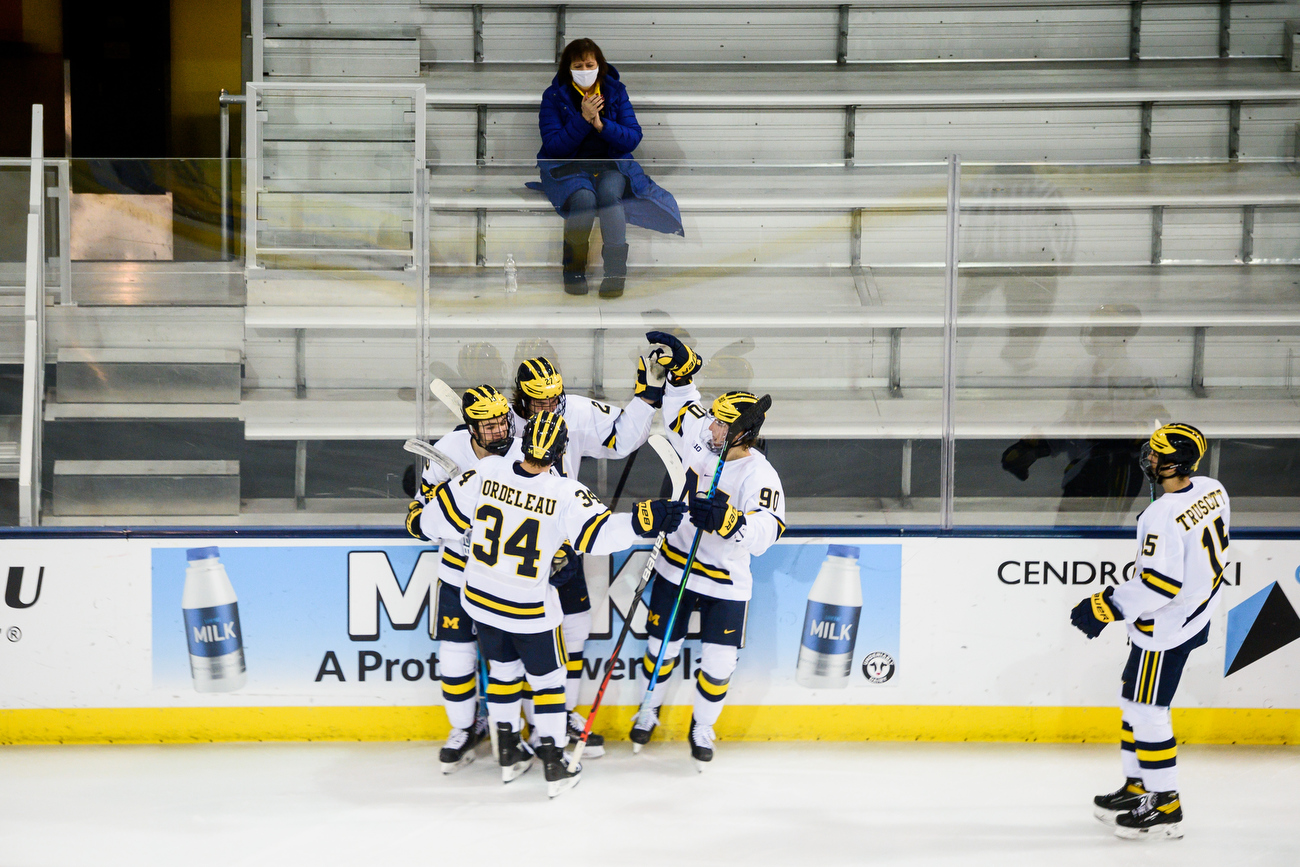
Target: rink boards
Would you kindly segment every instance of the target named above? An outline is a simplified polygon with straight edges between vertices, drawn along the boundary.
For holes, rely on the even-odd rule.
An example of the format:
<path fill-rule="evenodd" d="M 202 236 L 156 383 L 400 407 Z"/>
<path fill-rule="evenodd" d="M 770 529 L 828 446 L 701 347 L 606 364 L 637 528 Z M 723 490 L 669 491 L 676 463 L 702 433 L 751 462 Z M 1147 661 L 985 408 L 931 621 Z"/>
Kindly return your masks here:
<path fill-rule="evenodd" d="M 0 743 L 434 739 L 446 735 L 438 678 L 437 643 L 430 638 L 431 596 L 438 554 L 417 542 L 385 534 L 368 538 L 123 534 L 4 539 L 0 620 Z M 745 641 L 717 733 L 729 739 L 854 740 L 1113 741 L 1120 723 L 1115 703 L 1127 648 L 1124 631 L 1113 625 L 1092 642 L 1069 625 L 1069 609 L 1086 595 L 1130 577 L 1135 543 L 1114 533 L 1089 536 L 942 534 L 898 530 L 895 535 L 789 536 L 754 562 L 755 582 Z M 1192 654 L 1175 701 L 1175 723 L 1181 741 L 1215 743 L 1300 743 L 1300 538 L 1233 538 L 1209 643 Z M 232 692 L 198 692 L 192 675 L 188 634 L 181 606 L 188 548 L 216 545 L 238 598 L 238 622 L 212 622 L 201 635 L 243 643 L 248 682 Z M 583 671 L 583 703 L 593 697 L 647 554 L 637 551 L 588 561 L 595 624 Z M 633 617 L 633 635 L 619 656 L 597 729 L 622 737 L 645 681 L 636 667 L 644 646 L 644 613 Z M 863 605 L 860 613 L 808 602 L 830 543 L 856 549 Z M 699 646 L 691 640 L 669 683 L 664 733 L 681 735 L 689 718 Z M 850 654 L 833 679 L 813 689 L 795 675 L 801 645 Z"/>

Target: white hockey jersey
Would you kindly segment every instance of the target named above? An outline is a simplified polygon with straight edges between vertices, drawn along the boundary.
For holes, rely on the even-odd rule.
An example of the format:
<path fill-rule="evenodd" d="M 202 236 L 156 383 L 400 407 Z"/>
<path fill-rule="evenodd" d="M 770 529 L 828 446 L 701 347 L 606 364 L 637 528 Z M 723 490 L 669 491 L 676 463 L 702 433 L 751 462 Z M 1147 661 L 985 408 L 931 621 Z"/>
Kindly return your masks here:
<path fill-rule="evenodd" d="M 459 533 L 454 536 L 438 540 L 442 554 L 438 574 L 439 579 L 452 586 L 462 587 L 464 583 L 464 571 L 468 550 L 468 538 Z M 437 441 L 435 447 L 454 461 L 464 471 L 476 467 L 480 460 L 473 448 L 471 435 L 466 425 L 461 425 Z M 426 506 L 434 488 L 451 477 L 442 467 L 430 461 L 424 461 L 425 467 L 422 475 L 420 487 L 414 498 Z M 506 457 L 516 460 L 522 459 L 520 440 L 516 435 Z"/>
<path fill-rule="evenodd" d="M 562 475 L 575 480 L 579 478 L 582 457 L 609 458 L 617 459 L 626 457 L 641 447 L 648 438 L 655 409 L 643 400 L 635 397 L 621 410 L 609 405 L 580 395 L 566 394 L 563 414 L 569 431 L 569 445 L 556 467 Z M 526 422 L 515 414 L 515 430 L 521 435 Z"/>
<path fill-rule="evenodd" d="M 515 460 L 491 455 L 454 480 L 440 484 L 420 517 L 422 533 L 433 539 L 469 533 L 470 537 L 461 596 L 463 607 L 474 620 L 514 633 L 536 633 L 559 627 L 563 617 L 556 589 L 549 584 L 552 557 L 567 539 L 577 551 L 602 554 L 623 550 L 639 542 L 630 513 L 613 514 L 582 484 L 554 473 L 530 474 Z"/>
<path fill-rule="evenodd" d="M 784 532 L 784 494 L 779 476 L 759 450 L 751 448 L 749 456 L 725 462 L 717 491 L 728 498 L 731 505 L 746 514 L 746 523 L 734 536 L 725 539 L 713 532 L 703 533 L 691 571 L 687 589 L 716 598 L 746 601 L 752 596 L 751 556 L 763 554 Z M 681 458 L 687 474 L 687 491 L 706 497 L 719 459 L 704 444 L 707 409 L 701 405 L 698 389 L 692 384 L 678 387 L 666 386 L 663 408 L 669 440 Z M 655 570 L 670 582 L 679 585 L 696 530 L 687 513 L 678 529 L 666 539 Z"/>
<path fill-rule="evenodd" d="M 1112 598 L 1127 625 L 1130 638 L 1135 645 L 1146 650 L 1171 650 L 1194 636 L 1207 624 L 1217 605 L 1229 543 L 1230 502 L 1222 484 L 1215 479 L 1198 475 L 1181 491 L 1163 494 L 1138 517 L 1138 549 L 1133 578 L 1115 589 Z"/>

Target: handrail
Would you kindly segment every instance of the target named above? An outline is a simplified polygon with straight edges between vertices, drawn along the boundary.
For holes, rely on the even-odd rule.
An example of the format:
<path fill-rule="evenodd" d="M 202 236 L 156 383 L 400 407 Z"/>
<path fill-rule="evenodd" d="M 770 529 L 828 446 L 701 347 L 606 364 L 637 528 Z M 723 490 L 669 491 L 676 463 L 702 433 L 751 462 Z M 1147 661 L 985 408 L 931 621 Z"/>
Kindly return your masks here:
<path fill-rule="evenodd" d="M 220 167 L 221 203 L 220 207 L 221 223 L 221 260 L 226 261 L 229 256 L 231 226 L 230 199 L 229 153 L 230 149 L 230 125 L 229 106 L 234 105 L 246 105 L 246 97 L 238 94 L 230 94 L 222 87 L 218 99 L 220 110 Z"/>
<path fill-rule="evenodd" d="M 41 446 L 44 382 L 45 240 L 44 234 L 45 194 L 43 139 L 43 105 L 33 104 L 32 115 L 29 208 L 27 223 L 26 274 L 24 316 L 24 355 L 19 472 L 19 525 L 27 527 L 39 526 L 41 507 Z"/>

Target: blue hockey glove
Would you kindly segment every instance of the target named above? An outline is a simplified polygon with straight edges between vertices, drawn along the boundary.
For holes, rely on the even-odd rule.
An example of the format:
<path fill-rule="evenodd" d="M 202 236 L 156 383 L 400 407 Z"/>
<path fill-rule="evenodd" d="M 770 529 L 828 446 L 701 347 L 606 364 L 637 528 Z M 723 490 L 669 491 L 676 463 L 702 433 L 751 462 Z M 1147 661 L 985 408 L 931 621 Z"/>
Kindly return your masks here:
<path fill-rule="evenodd" d="M 408 513 L 405 526 L 410 535 L 425 541 L 430 541 L 428 537 L 423 534 L 421 529 L 420 522 L 422 515 L 423 504 L 417 500 L 411 502 L 408 508 Z"/>
<path fill-rule="evenodd" d="M 566 541 L 557 551 L 553 557 L 551 571 L 548 581 L 552 585 L 558 587 L 562 586 L 578 575 L 581 569 L 581 563 L 577 554 L 570 544 Z"/>
<path fill-rule="evenodd" d="M 672 533 L 678 528 L 687 508 L 681 501 L 660 499 L 637 502 L 633 515 L 633 529 L 639 536 L 647 538 L 657 536 L 659 532 Z"/>
<path fill-rule="evenodd" d="M 1103 591 L 1095 594 L 1081 601 L 1071 612 L 1071 623 L 1090 639 L 1097 637 L 1108 623 L 1122 618 L 1119 608 L 1111 600 L 1114 591 L 1114 587 L 1108 587 Z"/>
<path fill-rule="evenodd" d="M 652 360 L 667 369 L 669 383 L 675 386 L 688 384 L 693 376 L 703 364 L 700 357 L 677 337 L 669 333 L 660 331 L 653 331 L 645 334 L 650 343 L 664 346 L 671 354 L 671 359 L 666 353 L 658 355 L 652 352 Z"/>
<path fill-rule="evenodd" d="M 691 520 L 694 526 L 707 532 L 714 532 L 724 538 L 733 538 L 747 522 L 744 513 L 730 505 L 727 498 L 716 496 L 712 499 L 701 497 L 694 497 L 690 506 Z"/>

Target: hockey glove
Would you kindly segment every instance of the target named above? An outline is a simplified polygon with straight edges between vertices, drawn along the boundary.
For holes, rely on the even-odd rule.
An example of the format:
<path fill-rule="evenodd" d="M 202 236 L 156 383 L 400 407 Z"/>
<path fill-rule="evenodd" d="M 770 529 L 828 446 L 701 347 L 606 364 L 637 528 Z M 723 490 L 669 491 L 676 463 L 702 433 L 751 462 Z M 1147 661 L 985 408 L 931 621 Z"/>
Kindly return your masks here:
<path fill-rule="evenodd" d="M 675 386 L 687 385 L 702 365 L 700 357 L 677 337 L 667 332 L 653 331 L 646 334 L 647 339 L 652 343 L 664 347 L 667 351 L 657 355 L 652 353 L 652 360 L 664 367 L 668 373 L 668 382 Z M 667 356 L 671 351 L 671 359 Z"/>
<path fill-rule="evenodd" d="M 715 496 L 711 499 L 698 496 L 692 500 L 690 507 L 691 522 L 699 529 L 709 532 L 715 532 L 723 538 L 729 539 L 736 535 L 746 523 L 746 516 L 728 503 L 727 498 Z"/>
<path fill-rule="evenodd" d="M 681 501 L 660 499 L 637 502 L 633 515 L 633 528 L 637 535 L 647 538 L 657 536 L 658 532 L 671 533 L 678 528 L 687 508 Z"/>
<path fill-rule="evenodd" d="M 406 529 L 413 536 L 425 541 L 430 541 L 428 537 L 423 534 L 421 528 L 420 523 L 422 515 L 423 504 L 418 501 L 412 501 L 408 507 L 408 515 L 406 519 Z"/>
<path fill-rule="evenodd" d="M 1001 464 L 1004 469 L 1022 481 L 1027 481 L 1029 474 L 1029 469 L 1037 459 L 1049 456 L 1051 451 L 1049 446 L 1043 440 L 1027 439 L 1022 439 L 1013 444 L 1004 451 L 1001 458 Z"/>
<path fill-rule="evenodd" d="M 1121 619 L 1122 615 L 1118 607 L 1111 600 L 1114 591 L 1114 587 L 1108 587 L 1103 591 L 1095 594 L 1081 601 L 1071 612 L 1071 623 L 1090 639 L 1097 637 L 1108 623 Z"/>
<path fill-rule="evenodd" d="M 557 551 L 553 557 L 550 576 L 548 580 L 551 585 L 558 587 L 565 585 L 581 571 L 581 563 L 577 554 L 567 541 Z"/>
<path fill-rule="evenodd" d="M 662 408 L 664 387 L 663 383 L 668 371 L 662 365 L 652 362 L 647 368 L 647 360 L 642 356 L 638 360 L 636 382 L 633 395 L 646 399 L 653 408 Z"/>

